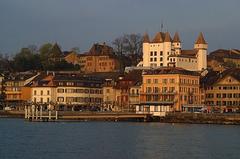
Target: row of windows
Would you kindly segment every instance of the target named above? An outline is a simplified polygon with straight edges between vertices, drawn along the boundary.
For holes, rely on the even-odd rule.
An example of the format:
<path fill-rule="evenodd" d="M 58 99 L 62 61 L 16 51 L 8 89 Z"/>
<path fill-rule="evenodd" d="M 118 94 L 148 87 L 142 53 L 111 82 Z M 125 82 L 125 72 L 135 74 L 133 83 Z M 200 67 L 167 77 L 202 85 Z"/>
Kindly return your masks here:
<path fill-rule="evenodd" d="M 150 54 L 150 56 L 157 56 L 158 55 L 157 51 L 151 51 Z M 163 51 L 160 51 L 159 54 L 161 56 L 163 56 Z M 171 52 L 167 52 L 167 55 L 171 54 L 169 53 Z"/>
<path fill-rule="evenodd" d="M 152 61 L 156 62 L 157 60 L 157 58 L 155 56 L 154 58 L 150 58 L 150 62 L 154 62 Z M 160 57 L 160 61 L 163 61 L 163 59 L 164 58 Z"/>
<path fill-rule="evenodd" d="M 59 89 L 61 88 L 57 89 L 57 92 L 60 93 L 65 93 L 63 92 L 68 93 L 83 93 L 90 94 L 88 93 L 93 94 L 102 94 L 102 90 L 96 89 Z"/>
<path fill-rule="evenodd" d="M 45 91 L 41 90 L 39 91 L 41 93 L 38 93 L 38 91 L 36 90 L 34 90 L 34 95 L 39 95 L 37 94 L 42 95 L 50 95 L 50 91 L 49 90 Z"/>
<path fill-rule="evenodd" d="M 200 89 L 196 88 L 192 88 L 184 87 L 180 87 L 180 92 L 189 93 L 198 93 L 198 90 Z"/>
<path fill-rule="evenodd" d="M 163 79 L 160 81 L 159 79 L 146 79 L 146 83 L 151 84 L 151 83 L 155 83 L 156 84 L 161 82 L 162 81 L 163 84 L 167 84 L 168 82 L 171 83 L 175 83 L 175 79 Z"/>
<path fill-rule="evenodd" d="M 182 101 L 188 102 L 188 104 L 192 104 L 197 102 L 198 100 L 198 96 L 193 96 L 181 95 L 180 98 L 181 102 Z"/>
<path fill-rule="evenodd" d="M 215 98 L 213 97 L 220 98 L 240 98 L 240 93 L 221 93 L 223 94 L 219 93 L 215 94 L 211 93 L 207 93 L 205 96 L 207 97 L 205 98 Z"/>
<path fill-rule="evenodd" d="M 70 86 L 75 86 L 73 85 L 79 86 L 83 86 L 87 83 L 81 82 L 58 82 L 59 87 L 60 86 L 65 86 L 63 85 Z M 98 83 L 97 83 L 92 83 L 91 82 L 90 87 L 98 87 L 102 85 Z"/>
<path fill-rule="evenodd" d="M 157 67 L 157 63 L 150 63 L 150 67 Z M 163 63 L 160 63 L 160 66 L 163 66 Z"/>
<path fill-rule="evenodd" d="M 197 60 L 194 60 L 190 58 L 186 59 L 187 58 L 181 59 L 183 58 L 179 58 L 178 61 L 187 62 L 191 63 L 189 62 L 195 63 L 193 62 L 197 63 Z M 177 61 L 177 58 L 175 61 L 175 58 L 170 58 L 170 61 L 173 62 Z"/>
<path fill-rule="evenodd" d="M 180 79 L 180 84 L 197 84 L 195 85 L 199 84 L 198 81 L 198 80 L 182 79 Z"/>
<path fill-rule="evenodd" d="M 157 56 L 157 51 L 153 51 L 155 52 L 151 51 L 150 54 L 150 56 Z M 164 55 L 163 54 L 163 51 L 160 51 L 160 56 Z"/>
<path fill-rule="evenodd" d="M 21 91 L 21 87 L 6 87 L 6 89 L 5 87 L 6 91 L 13 91 L 13 92 L 17 91 Z"/>
<path fill-rule="evenodd" d="M 198 80 L 183 79 L 180 79 L 180 84 L 197 84 L 195 85 L 199 84 L 198 81 Z M 175 79 L 162 79 L 162 83 L 164 84 L 171 83 L 175 83 L 176 82 Z M 146 83 L 150 84 L 151 83 L 159 83 L 160 80 L 156 79 L 146 79 Z"/>
<path fill-rule="evenodd" d="M 57 100 L 59 102 L 64 102 L 69 103 L 73 102 L 84 103 L 91 102 L 98 103 L 102 102 L 102 98 L 96 98 L 82 97 L 65 97 L 67 98 L 62 97 L 58 97 Z"/>
<path fill-rule="evenodd" d="M 132 95 L 136 95 L 134 94 L 139 95 L 139 89 L 134 90 L 136 89 L 132 89 L 131 92 Z"/>
<path fill-rule="evenodd" d="M 175 87 L 161 87 L 163 88 L 155 87 L 146 87 L 146 93 L 160 93 L 162 89 L 162 92 L 174 92 L 175 91 Z"/>
<path fill-rule="evenodd" d="M 107 66 L 108 65 L 107 62 L 101 62 L 100 61 L 99 66 Z M 109 65 L 114 65 L 114 63 L 113 62 L 109 62 Z"/>
<path fill-rule="evenodd" d="M 45 99 L 41 98 L 40 99 L 38 102 L 37 100 L 34 96 L 34 103 L 40 102 L 41 103 L 50 103 L 50 98 L 46 98 L 48 99 L 45 101 L 43 100 Z"/>
<path fill-rule="evenodd" d="M 240 106 L 240 101 L 215 101 L 217 102 L 213 101 L 207 101 L 206 104 L 209 105 L 225 106 Z"/>
<path fill-rule="evenodd" d="M 166 96 L 152 95 L 146 95 L 146 101 L 151 102 L 149 101 L 153 102 L 162 101 L 170 102 L 174 102 L 174 96 Z"/>
<path fill-rule="evenodd" d="M 207 87 L 207 90 L 211 90 L 215 89 L 222 90 L 239 90 L 240 88 L 240 87 L 236 86 L 221 86 L 217 87 Z"/>

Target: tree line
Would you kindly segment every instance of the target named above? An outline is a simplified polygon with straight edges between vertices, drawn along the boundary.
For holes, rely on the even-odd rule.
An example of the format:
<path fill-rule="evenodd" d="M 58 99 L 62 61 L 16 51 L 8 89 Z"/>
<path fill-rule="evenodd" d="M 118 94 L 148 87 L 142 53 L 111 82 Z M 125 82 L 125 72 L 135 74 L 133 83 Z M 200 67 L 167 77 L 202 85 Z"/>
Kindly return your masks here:
<path fill-rule="evenodd" d="M 56 44 L 46 43 L 39 47 L 39 48 L 35 45 L 30 45 L 24 48 L 21 48 L 19 52 L 12 58 L 7 57 L 0 54 L 0 72 L 8 71 L 11 72 L 16 72 L 33 70 L 44 71 L 50 70 L 53 71 L 58 71 L 60 70 L 65 71 L 69 70 L 71 71 L 80 69 L 80 65 L 74 65 L 67 62 L 64 58 L 64 54 L 61 50 L 60 46 Z M 118 37 L 112 41 L 112 45 L 114 52 L 118 58 L 123 68 L 127 66 L 134 66 L 141 60 L 142 52 L 142 35 L 138 34 L 125 34 Z M 79 53 L 80 52 L 78 47 L 74 47 L 71 51 Z"/>

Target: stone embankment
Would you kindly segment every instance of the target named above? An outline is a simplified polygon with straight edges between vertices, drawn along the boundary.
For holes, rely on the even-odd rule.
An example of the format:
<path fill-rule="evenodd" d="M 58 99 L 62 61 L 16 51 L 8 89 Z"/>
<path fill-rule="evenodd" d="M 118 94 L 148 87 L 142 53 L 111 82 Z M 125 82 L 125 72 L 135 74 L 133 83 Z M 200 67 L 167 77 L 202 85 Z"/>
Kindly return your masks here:
<path fill-rule="evenodd" d="M 161 122 L 170 123 L 185 123 L 202 124 L 233 124 L 240 125 L 240 114 L 228 113 L 170 113 L 165 117 L 160 119 Z"/>

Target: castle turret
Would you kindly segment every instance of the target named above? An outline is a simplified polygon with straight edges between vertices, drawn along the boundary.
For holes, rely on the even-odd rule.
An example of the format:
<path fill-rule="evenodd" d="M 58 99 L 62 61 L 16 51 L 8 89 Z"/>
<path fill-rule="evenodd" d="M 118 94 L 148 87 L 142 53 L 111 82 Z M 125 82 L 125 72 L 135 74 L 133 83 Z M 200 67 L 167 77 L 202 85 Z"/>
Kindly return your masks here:
<path fill-rule="evenodd" d="M 198 50 L 197 55 L 198 66 L 198 70 L 203 70 L 207 68 L 207 53 L 208 45 L 204 38 L 203 33 L 201 32 L 198 37 L 194 45 L 194 49 Z"/>
<path fill-rule="evenodd" d="M 148 66 L 149 65 L 149 61 L 148 58 L 149 60 L 150 45 L 150 41 L 149 36 L 146 32 L 143 36 L 143 66 Z"/>
<path fill-rule="evenodd" d="M 143 36 L 143 43 L 149 43 L 150 41 L 149 36 L 146 32 Z"/>
<path fill-rule="evenodd" d="M 155 36 L 153 40 L 152 39 L 152 43 L 162 43 L 164 40 L 163 36 L 164 38 L 164 33 L 160 32 L 158 32 Z"/>
<path fill-rule="evenodd" d="M 180 54 L 181 50 L 181 42 L 178 32 L 176 32 L 173 39 L 173 45 L 175 52 L 175 54 Z"/>
<path fill-rule="evenodd" d="M 205 40 L 202 32 L 201 31 L 194 45 L 194 48 L 197 49 L 207 49 L 208 47 L 208 45 Z"/>

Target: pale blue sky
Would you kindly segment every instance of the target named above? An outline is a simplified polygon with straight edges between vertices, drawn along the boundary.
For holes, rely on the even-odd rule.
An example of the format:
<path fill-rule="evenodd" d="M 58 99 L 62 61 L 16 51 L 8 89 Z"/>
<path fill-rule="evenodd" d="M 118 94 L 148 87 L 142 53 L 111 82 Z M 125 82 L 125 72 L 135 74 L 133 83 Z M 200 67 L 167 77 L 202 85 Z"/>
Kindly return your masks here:
<path fill-rule="evenodd" d="M 115 38 L 125 33 L 144 33 L 146 30 L 152 37 L 160 28 L 161 20 L 164 24 L 164 30 L 170 32 L 173 37 L 174 31 L 178 31 L 183 44 L 184 49 L 191 49 L 196 38 L 199 32 L 203 32 L 211 50 L 219 48 L 240 48 L 240 8 L 240 0 L 147 0 L 0 0 L 0 52 L 5 53 L 14 53 L 22 47 L 26 47 L 30 44 L 40 45 L 47 42 L 57 42 L 62 46 L 63 50 L 67 50 L 73 47 L 79 47 L 81 51 L 85 51 L 89 49 L 94 42 L 105 42 L 110 43 Z"/>

